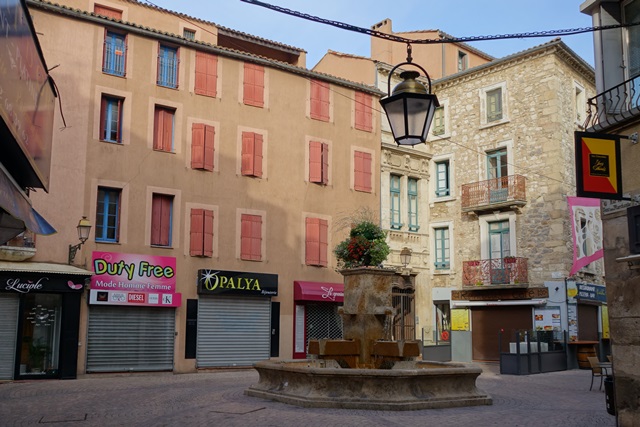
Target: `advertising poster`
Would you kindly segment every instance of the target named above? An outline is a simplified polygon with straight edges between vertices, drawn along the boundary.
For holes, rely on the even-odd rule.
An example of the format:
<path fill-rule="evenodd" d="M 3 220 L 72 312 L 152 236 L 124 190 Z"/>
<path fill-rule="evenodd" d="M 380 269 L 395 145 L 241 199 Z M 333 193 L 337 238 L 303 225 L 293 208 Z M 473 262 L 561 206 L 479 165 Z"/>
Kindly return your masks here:
<path fill-rule="evenodd" d="M 469 309 L 463 308 L 459 308 L 455 309 L 451 309 L 451 331 L 469 331 L 470 329 L 469 324 L 470 326 L 469 317 Z"/>
<path fill-rule="evenodd" d="M 606 305 L 602 305 L 601 307 L 602 323 L 602 337 L 606 339 L 610 338 L 609 322 L 608 313 L 608 306 Z"/>
<path fill-rule="evenodd" d="M 603 235 L 600 208 L 600 200 L 587 198 L 573 197 L 568 197 L 572 228 L 572 234 L 574 246 L 574 250 L 573 265 L 569 275 L 572 275 L 590 263 L 603 257 Z"/>
<path fill-rule="evenodd" d="M 93 251 L 92 262 L 94 274 L 91 279 L 90 298 L 90 304 L 128 305 L 168 307 L 179 307 L 181 303 L 181 294 L 176 292 L 176 257 L 171 257 Z"/>
<path fill-rule="evenodd" d="M 577 312 L 577 305 L 573 304 L 568 304 L 567 308 L 568 315 L 569 341 L 578 341 L 578 335 Z"/>
<path fill-rule="evenodd" d="M 560 307 L 554 306 L 547 306 L 549 307 L 536 308 L 534 314 L 534 327 L 536 331 L 561 331 L 561 316 Z"/>

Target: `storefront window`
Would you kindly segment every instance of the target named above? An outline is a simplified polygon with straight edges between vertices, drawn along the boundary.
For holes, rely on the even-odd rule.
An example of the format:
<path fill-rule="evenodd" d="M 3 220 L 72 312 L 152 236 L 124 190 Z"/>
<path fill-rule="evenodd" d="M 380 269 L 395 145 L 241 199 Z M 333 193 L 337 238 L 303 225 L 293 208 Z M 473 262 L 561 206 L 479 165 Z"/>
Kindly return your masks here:
<path fill-rule="evenodd" d="M 20 370 L 20 375 L 56 375 L 58 371 L 59 342 L 61 319 L 61 294 L 29 294 L 25 296 L 22 322 Z"/>
<path fill-rule="evenodd" d="M 450 338 L 451 329 L 450 322 L 450 307 L 448 302 L 444 303 L 435 303 L 436 313 L 436 320 L 437 336 L 436 341 L 440 341 L 449 342 Z"/>

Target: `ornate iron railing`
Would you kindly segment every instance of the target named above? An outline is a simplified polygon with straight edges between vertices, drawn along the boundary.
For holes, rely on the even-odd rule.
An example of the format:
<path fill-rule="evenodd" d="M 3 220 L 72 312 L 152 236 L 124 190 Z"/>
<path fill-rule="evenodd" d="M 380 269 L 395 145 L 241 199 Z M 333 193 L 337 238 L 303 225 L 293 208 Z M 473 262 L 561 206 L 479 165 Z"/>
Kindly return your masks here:
<path fill-rule="evenodd" d="M 528 267 L 527 258 L 517 257 L 504 257 L 506 258 L 463 261 L 463 277 L 462 279 L 464 287 L 473 286 L 518 285 L 524 286 L 528 284 Z"/>
<path fill-rule="evenodd" d="M 468 211 L 483 207 L 490 207 L 498 204 L 513 203 L 521 205 L 526 203 L 525 177 L 520 175 L 510 175 L 508 176 L 467 184 L 462 185 L 462 209 Z"/>
<path fill-rule="evenodd" d="M 614 125 L 620 124 L 632 118 L 640 115 L 640 75 L 637 75 L 595 96 L 587 101 L 587 117 L 584 125 L 585 129 L 593 128 L 596 130 L 601 130 Z"/>

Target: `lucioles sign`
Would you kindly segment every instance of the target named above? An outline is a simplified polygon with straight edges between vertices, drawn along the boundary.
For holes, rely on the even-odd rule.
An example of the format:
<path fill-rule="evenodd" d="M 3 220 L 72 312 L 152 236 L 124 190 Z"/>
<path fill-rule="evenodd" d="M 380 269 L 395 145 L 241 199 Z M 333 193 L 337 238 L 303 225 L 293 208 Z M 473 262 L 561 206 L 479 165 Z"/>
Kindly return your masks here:
<path fill-rule="evenodd" d="M 12 292 L 22 294 L 49 292 L 83 292 L 85 276 L 75 276 L 37 273 L 11 272 L 0 272 L 0 291 Z"/>
<path fill-rule="evenodd" d="M 90 297 L 90 304 L 126 305 L 133 306 L 181 307 L 181 294 L 176 292 L 176 258 L 159 256 L 93 251 L 92 262 L 94 273 L 91 280 Z"/>

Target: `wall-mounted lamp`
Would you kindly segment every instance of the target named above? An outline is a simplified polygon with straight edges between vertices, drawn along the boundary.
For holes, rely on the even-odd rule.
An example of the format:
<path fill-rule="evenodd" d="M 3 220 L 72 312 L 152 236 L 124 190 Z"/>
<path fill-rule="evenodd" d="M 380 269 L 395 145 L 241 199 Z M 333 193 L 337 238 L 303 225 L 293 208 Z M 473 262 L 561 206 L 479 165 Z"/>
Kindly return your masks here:
<path fill-rule="evenodd" d="M 404 247 L 400 253 L 400 259 L 403 266 L 406 269 L 408 265 L 409 265 L 411 260 L 412 252 L 409 248 L 405 247 Z"/>
<path fill-rule="evenodd" d="M 91 223 L 87 218 L 83 216 L 79 222 L 77 226 L 78 237 L 81 242 L 75 245 L 69 245 L 68 264 L 72 264 L 74 259 L 77 252 L 80 248 L 86 241 L 89 237 L 90 232 L 91 228 Z"/>
<path fill-rule="evenodd" d="M 385 112 L 389 122 L 394 139 L 399 146 L 413 146 L 420 143 L 425 143 L 434 116 L 435 110 L 439 105 L 436 95 L 431 94 L 431 81 L 427 72 L 421 66 L 412 63 L 411 50 L 411 45 L 407 44 L 407 62 L 396 65 L 389 73 L 388 84 L 388 96 L 381 99 L 380 103 Z M 395 70 L 402 65 L 411 65 L 422 70 L 428 82 L 428 88 L 416 80 L 420 75 L 418 71 L 404 71 L 399 76 L 404 80 L 396 86 L 392 93 L 390 89 L 391 79 Z"/>

